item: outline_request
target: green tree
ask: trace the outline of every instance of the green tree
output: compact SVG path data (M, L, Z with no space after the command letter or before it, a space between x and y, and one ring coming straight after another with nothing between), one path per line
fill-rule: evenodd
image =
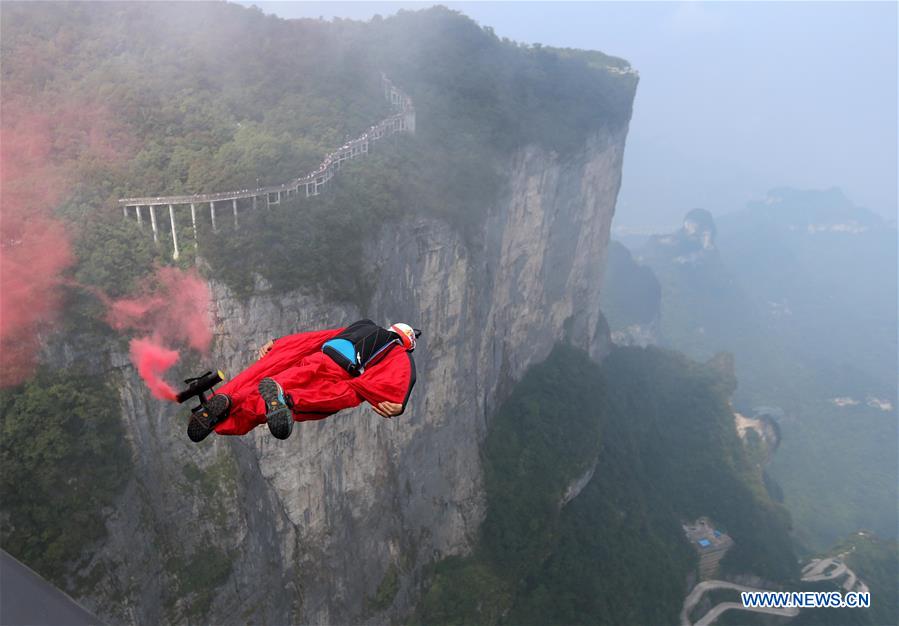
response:
M82 549L105 535L102 508L109 505L128 479L131 469L130 456L123 438L123 431L111 388L96 378L75 370L56 371L45 369L19 389L0 391L0 494L3 504L0 528L4 548L48 578L58 582L63 580L68 566L80 556Z

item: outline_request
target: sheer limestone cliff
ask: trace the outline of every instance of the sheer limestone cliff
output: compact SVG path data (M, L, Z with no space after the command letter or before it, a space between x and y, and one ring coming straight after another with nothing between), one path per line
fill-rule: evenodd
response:
M272 337L312 328L335 327L365 316L381 322L407 321L425 330L416 357L419 380L405 415L386 421L364 407L318 422L300 423L288 441L274 440L263 426L244 438L213 437L197 446L184 436L185 409L151 399L124 353L117 350L112 361L137 472L117 506L109 512L107 539L80 568L79 600L109 623L382 623L408 615L419 595L425 566L436 558L468 551L484 514L480 453L487 421L508 387L529 365L545 358L556 341L568 340L602 359L610 341L600 310L600 286L621 171L626 127L592 134L578 153L563 157L532 145L510 159L506 190L495 205L482 207L487 216L483 236L468 242L446 223L425 218L385 227L367 249L378 283L369 309L328 302L299 293L273 296L263 290L242 302L220 284L214 283L216 334L211 362L183 364L184 372L215 365L233 374L252 361L254 349Z

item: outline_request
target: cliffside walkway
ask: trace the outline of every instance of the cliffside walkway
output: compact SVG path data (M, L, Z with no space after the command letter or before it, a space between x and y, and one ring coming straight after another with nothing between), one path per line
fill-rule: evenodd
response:
M302 193L307 198L320 194L323 188L341 168L343 162L367 155L371 144L395 133L415 131L415 110L411 99L382 73L381 80L385 98L389 101L395 113L371 127L361 135L328 154L316 170L280 185L205 194L124 198L118 200L126 220L132 212L139 226L143 227L144 219L141 208L148 207L150 225L155 243L159 242L159 226L156 214L156 207L167 207L173 245L173 258L177 260L180 252L177 234L176 207L189 206L194 239L197 239L197 205L208 203L213 231L217 231L216 212L216 203L229 202L234 222L238 227L238 200L252 200L252 209L257 210L262 200L266 208L279 204L284 199L298 196Z

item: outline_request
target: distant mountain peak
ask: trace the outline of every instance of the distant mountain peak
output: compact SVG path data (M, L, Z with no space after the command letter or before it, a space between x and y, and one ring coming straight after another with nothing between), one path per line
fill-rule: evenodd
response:
M839 187L831 187L827 189L806 190L789 187L778 187L768 191L765 198L762 202L767 205L777 204L800 205L817 205L829 208L851 208L855 206Z
M702 249L713 249L715 246L715 238L717 231L714 219L711 213L705 209L697 208L688 212L685 217L683 222L682 231L683 235L690 239L698 241Z
M786 187L770 189L764 198L748 203L745 210L732 214L736 216L746 214L769 222L771 227L806 233L812 235L824 232L857 235L873 228L881 228L884 223L883 219L875 213L852 202L839 187L825 189L809 190Z

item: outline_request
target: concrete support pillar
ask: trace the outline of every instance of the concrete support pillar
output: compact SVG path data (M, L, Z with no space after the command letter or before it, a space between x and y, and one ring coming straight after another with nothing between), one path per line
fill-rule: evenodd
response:
M280 204L281 202L282 197L281 196L281 192L280 190L276 193L278 193L278 197L277 204Z
M239 225L238 222L238 216L237 199L232 199L232 207L233 211L234 225L235 229L237 229Z
M195 241L197 241L197 232L196 217L196 213L195 204L191 203L190 207L191 211L191 215L193 234Z
M214 201L210 201L210 205L211 219L212 224L213 232L217 232L217 229L215 215L215 208Z
M265 195L266 203L266 209L270 209L270 195L267 191Z
M143 223L141 211L139 206L138 204L135 208L136 215L139 228L142 228Z
M257 202L258 198L257 196L253 196L253 209L254 211L257 210Z
M174 205L170 204L168 206L169 215L170 219L171 229L173 240L173 259L178 261L179 255L179 251L176 227L175 222L173 206Z
M127 219L128 215L127 206L123 205L123 217Z
M151 223L153 234L154 243L158 243L158 232L156 219L155 214L155 206L150 204L149 209L150 209Z

